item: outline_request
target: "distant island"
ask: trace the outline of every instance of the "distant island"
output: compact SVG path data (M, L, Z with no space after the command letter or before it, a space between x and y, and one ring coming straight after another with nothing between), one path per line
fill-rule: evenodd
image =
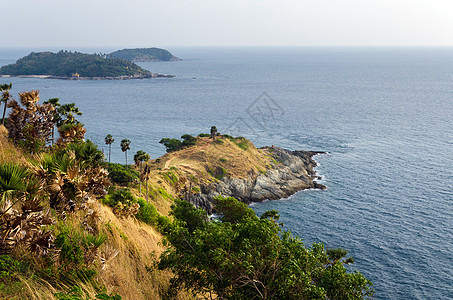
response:
M109 58L104 54L87 54L62 50L56 53L50 52L33 52L26 56L19 59L16 63L4 66L0 68L0 73L3 77L8 76L39 77L43 78L64 79L78 80L89 79L133 79L163 77L174 77L172 76L153 73L146 70L128 60L113 58Z
M164 61L181 61L181 59L175 56L167 50L158 48L138 48L134 49L125 49L119 50L111 53L106 57L111 58L118 58L128 60L134 62L141 62Z

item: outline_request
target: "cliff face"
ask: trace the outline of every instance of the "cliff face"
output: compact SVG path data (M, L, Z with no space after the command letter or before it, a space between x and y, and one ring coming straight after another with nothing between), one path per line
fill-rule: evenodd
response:
M314 169L317 165L312 157L322 152L304 151L291 151L276 147L267 147L260 150L270 153L272 158L279 163L262 173L251 170L246 177L241 178L226 176L218 182L214 182L207 185L202 185L200 192L186 198L196 206L205 208L208 212L212 211L212 202L213 198L220 195L226 197L233 197L245 203L258 202L286 198L301 190L313 188L325 189L325 187L315 181L317 177Z

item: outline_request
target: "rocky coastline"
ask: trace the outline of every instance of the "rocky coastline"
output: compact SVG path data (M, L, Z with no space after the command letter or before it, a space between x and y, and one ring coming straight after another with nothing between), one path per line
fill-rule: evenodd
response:
M264 147L268 152L272 153L273 157L279 164L261 173L251 170L245 178L235 178L227 176L223 178L219 181L208 185L201 185L199 193L187 195L187 200L196 206L203 208L210 213L213 213L212 200L219 195L226 197L233 197L247 204L254 202L261 202L267 200L274 200L286 198L294 194L299 191L307 189L326 189L326 187L315 180L319 179L314 168L318 165L312 157L325 152L309 151L292 151L277 147Z

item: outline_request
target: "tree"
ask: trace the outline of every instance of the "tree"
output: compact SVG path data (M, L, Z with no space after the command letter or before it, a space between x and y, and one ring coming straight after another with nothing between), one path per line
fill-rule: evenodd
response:
M111 134L108 134L105 138L105 142L108 146L109 144L109 161L108 161L110 164L111 149L111 145L114 141L114 140Z
M49 104L38 105L39 97L39 91L33 90L34 91L19 93L20 100L20 104L14 100L9 101L8 107L12 108L9 115L9 120L7 127L9 136L15 144L21 146L32 154L41 151L42 149L51 138L52 129L55 125L54 118L54 107Z
M4 108L2 121L2 125L6 124L5 123L5 117L7 105L8 99L9 101L12 97L10 93L10 89L12 88L12 83L8 84L4 84L0 85L0 91L2 94L0 101L4 103Z
M159 143L163 144L166 148L166 152L171 152L180 150L182 147L182 143L180 140L176 139L166 138L162 138Z
M141 191L142 173L142 165L143 161L145 161L147 162L150 158L149 154L141 150L139 150L134 156L134 160L136 164L138 164L140 168L140 173L139 171L140 176L139 181L139 195L141 198Z
M121 142L120 147L121 145L121 149L124 153L125 151L126 164L126 168L127 166L127 151L131 149L130 148L131 141L127 139L123 139Z
M217 134L217 130L216 126L212 126L210 131L211 137L214 141Z
M62 106L61 105L59 102L59 98L52 98L47 101L46 101L42 104L49 104L53 106L54 108L53 114L54 118L54 121L57 127L60 126L61 118L60 114L58 111L58 107ZM53 126L51 135L52 137L52 146L54 143L54 130L55 126Z
M301 240L282 228L275 222L266 218L261 219L247 206L233 198L218 198L215 202L216 212L221 216L219 221L207 221L207 213L182 200L176 200L172 207L173 223L166 229L167 233L164 242L168 249L160 256L159 269L170 269L175 276L171 280L171 286L167 296L173 299L180 289L188 290L211 300L214 294L219 299L364 299L373 295L372 283L358 272L348 273L342 263L334 263L335 269L333 276L330 267L332 263L322 244L315 244L307 249ZM276 216L272 211L268 216Z
M74 118L77 116L81 116L82 114L78 107L75 106L75 103L67 103L69 104L64 104L59 107L58 108L58 112L61 117L60 124L57 125L60 126L68 124L73 124L80 123L79 121Z

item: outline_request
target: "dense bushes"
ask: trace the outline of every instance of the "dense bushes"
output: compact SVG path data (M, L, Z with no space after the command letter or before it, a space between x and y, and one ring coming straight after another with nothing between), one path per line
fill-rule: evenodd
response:
M186 134L182 136L181 135L182 140L167 138L163 138L159 143L163 144L166 148L167 153L168 152L172 152L177 151L185 147L189 147L195 145L196 143L196 138L190 135Z
M148 202L142 198L138 198L133 195L129 189L125 188L123 189L114 190L114 191L103 199L103 203L112 207L116 213L125 216L135 216L136 219L150 225L156 226L159 228L166 227L168 224L168 217L160 215L154 205Z
M126 184L133 181L138 179L139 177L139 173L131 168L128 168L127 166L116 163L109 163L108 166L109 177L112 182L119 184Z
M179 291L183 289L202 294L213 294L222 299L361 299L371 297L373 293L371 282L358 272L348 273L344 265L350 263L351 259L343 259L348 251L325 251L323 244L315 244L310 248L306 248L300 239L291 235L290 231L283 231L275 216L270 219L257 217L252 209L232 198L218 198L215 202L215 208L220 217L219 221L207 221L207 213L182 200L177 200L172 208L174 220L167 232L165 245L169 247L161 256L159 268L171 270L175 276L172 280L172 287L168 292L168 297L173 299Z

